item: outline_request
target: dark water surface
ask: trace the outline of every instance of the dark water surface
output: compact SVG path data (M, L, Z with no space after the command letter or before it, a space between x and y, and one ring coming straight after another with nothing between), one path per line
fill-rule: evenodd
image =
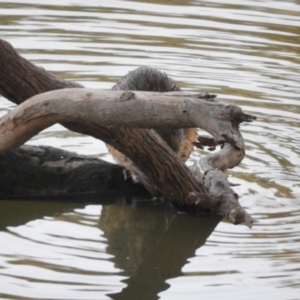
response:
M255 219L254 229L232 225L214 218L196 218L177 214L170 208L163 205L149 205L137 203L131 206L119 205L89 205L81 203L14 201L0 201L0 299L158 299L264 299L293 300L300 299L300 96L300 0L271 0L209 1L143 1L99 0L41 1L31 0L0 1L0 37L7 40L27 59L64 78L77 81L88 87L109 88L123 75L139 66L147 65L164 71L176 80L187 91L206 91L218 94L218 101L240 105L246 111L259 117L256 122L241 126L247 145L247 155L241 165L228 173L231 182L241 184L234 189L240 196L241 203ZM86 154L94 154L111 161L103 142L67 131L56 124L31 140L29 144L47 144ZM15 106L0 97L0 115L4 114ZM199 158L202 153L195 151L191 160Z

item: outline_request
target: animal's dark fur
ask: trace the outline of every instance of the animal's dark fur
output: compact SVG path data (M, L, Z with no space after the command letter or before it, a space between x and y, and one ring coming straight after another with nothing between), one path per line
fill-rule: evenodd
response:
M173 80L164 73L155 69L147 67L142 67L130 72L119 81L113 88L115 90L125 90L148 91L159 92L180 91L180 89ZM192 142L196 140L197 133L195 128L171 130L162 128L155 130L177 155L184 161L188 158L192 150L193 146ZM146 175L141 172L130 159L112 147L108 146L110 152L114 158L116 160L128 170L130 171L133 179L137 182L142 182L147 189L153 194L157 194L156 190L149 181Z
M180 91L180 88L176 85L175 81L170 78L164 73L156 69L151 68L147 67L142 67L130 72L119 81L112 89L119 90L127 90L146 91L161 92ZM178 152L180 147L180 141L183 137L183 129L176 130L164 129L156 129L156 131L171 148L174 152Z

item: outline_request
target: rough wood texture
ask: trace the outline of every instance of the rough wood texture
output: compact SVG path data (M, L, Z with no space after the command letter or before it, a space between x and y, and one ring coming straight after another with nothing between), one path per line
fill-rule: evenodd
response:
M39 106L39 110L32 110L31 104L41 98L32 99L11 115L23 112L24 116L15 118L3 117L2 128L5 137L5 126L9 125L8 131L12 134L3 146L4 150L10 139L14 140L13 133L22 133L15 140L25 140L42 129L46 123L50 125L54 122L60 122L69 129L94 136L103 140L128 156L151 181L153 185L164 197L172 202L182 210L194 213L208 211L220 214L227 217L235 224L243 223L250 227L252 223L252 219L239 204L234 194L227 189L225 194L219 189L213 189L209 194L206 186L205 173L199 177L199 181L193 176L185 165L152 129L131 129L129 125L134 127L144 125L153 127L152 123L146 123L145 118L132 122L125 118L126 123L110 124L99 124L99 119L105 120L105 113L108 114L107 122L113 118L112 112L99 107L97 111L103 113L103 119L99 118L92 121L89 114L93 112L86 106L88 113L85 118L71 118L67 111L72 110L71 106L55 112L51 111L53 107L49 98L53 99L56 104L67 97L59 98L52 97L56 92L51 92L40 97L49 97L43 107ZM166 107L177 107L172 113L177 112L176 116L173 115L167 118L168 126L177 126L191 127L200 124L218 140L225 141L230 153L237 151L232 165L239 162L244 155L244 145L242 137L238 130L238 124L242 121L252 121L253 117L242 113L240 108L229 105L224 106L209 102L210 109L205 112L208 117L207 124L203 125L202 119L198 114L198 109L194 110L194 102L204 102L202 101L189 101L185 98L181 102L175 101L172 106L169 98L158 96L156 104L160 109L152 108L153 115L161 115L161 109ZM136 100L141 100L142 107L146 110L145 105L150 102L139 93L126 92L119 95L118 99L111 99L128 112L136 109ZM77 100L73 108L78 111L82 109L83 103L91 103L96 92L76 89L67 92L73 94ZM12 60L15 67L19 64L26 65L23 58L14 54L9 58L9 51L5 53L7 59L1 60L1 69L7 69L6 64ZM19 102L26 100L22 95L14 96L12 90L4 95L15 100L17 97ZM6 90L7 78L2 81L2 76L6 76L10 74L0 74L1 91ZM43 82L39 81L39 88L32 88L37 94L48 89L48 84L43 90ZM69 82L60 79L57 89L64 86L69 87ZM30 87L36 87L35 76L31 74ZM185 120L178 125L174 120L178 115ZM36 69L30 66L25 71L35 73ZM20 125L27 119L27 127L23 129ZM37 117L41 109L43 122ZM226 177L220 180L227 187ZM177 95L171 95L173 100L179 96L177 91ZM10 81L14 80L14 74L11 75ZM76 98L75 93L82 96ZM131 99L138 94L137 99ZM19 72L18 77L24 76ZM47 76L43 78L47 83ZM29 116L35 116L32 120ZM46 110L51 107L50 112ZM15 146L12 143L9 147ZM0 40L0 50L2 45ZM47 116L43 115L46 112Z
M0 40L0 65L1 71L0 94L14 103L19 104L25 100L37 94L58 89L70 87L84 87L80 84L75 82L66 81L46 71L41 67L36 66L29 61L21 57L8 42L4 40Z
M118 131L120 127L133 128L181 128L196 127L201 128L208 132L218 140L223 141L227 139L234 146L240 149L244 149L244 143L241 135L234 124L239 120L251 120L251 116L245 114L236 106L200 100L210 96L205 94L176 93L126 92L122 91L87 89L76 89L72 88L54 91L37 95L31 98L0 119L0 151L4 151L22 144L42 130L56 123L75 123L88 128L89 126L108 129L113 132Z

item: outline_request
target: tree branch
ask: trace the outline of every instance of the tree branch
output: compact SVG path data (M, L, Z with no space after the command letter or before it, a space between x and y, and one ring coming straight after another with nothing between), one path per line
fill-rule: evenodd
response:
M111 129L125 126L129 128L173 128L198 127L204 129L220 140L230 141L232 145L240 149L244 149L243 139L237 128L231 124L245 114L232 105L225 105L220 103L203 101L204 95L198 94L177 93L177 94L141 92L127 92L112 90L78 89L64 89L40 94L28 100L0 119L0 151L8 150L21 145L42 130L56 123L64 123L68 122L84 124L100 127L106 127ZM124 94L130 94L130 98L124 99ZM222 118L221 122L219 116L222 112Z
M14 103L19 104L37 94L49 91L70 87L83 87L81 84L64 80L48 72L41 67L37 66L20 56L11 45L7 41L0 39L0 68L1 72L0 81L0 94Z

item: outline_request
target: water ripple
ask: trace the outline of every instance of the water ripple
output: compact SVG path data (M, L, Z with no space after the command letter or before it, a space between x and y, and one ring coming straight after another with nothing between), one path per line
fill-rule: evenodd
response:
M299 290L300 192L299 69L300 1L259 1L249 0L224 2L220 1L123 1L119 0L105 1L78 0L60 1L13 0L1 2L2 18L0 22L1 37L11 42L24 57L58 75L94 88L110 88L118 79L129 71L142 65L148 65L168 72L185 90L216 92L219 101L242 106L243 110L258 117L257 122L241 126L246 143L246 157L240 166L228 172L230 181L241 184L234 189L240 196L240 202L254 216L255 224L252 230L222 222L208 239L204 247L199 248L182 270L183 274L167 280L171 288L159 294L164 299L198 299L200 291L207 299L260 299L262 294L266 297L288 300L297 299ZM36 219L22 226L8 228L0 234L3 244L0 251L0 297L10 299L88 299L106 299L108 293L120 291L124 287L121 263L111 263L115 258L99 226L100 206L88 206L59 216ZM50 144L85 154L96 154L111 161L104 144L91 138L69 133L61 126L55 125L33 139L30 144ZM14 106L1 98L1 116ZM140 262L142 258L128 246L136 256L127 264L132 267L133 261ZM196 150L192 159L198 159L204 152ZM136 244L144 250L141 237ZM124 232L118 236L125 243Z

